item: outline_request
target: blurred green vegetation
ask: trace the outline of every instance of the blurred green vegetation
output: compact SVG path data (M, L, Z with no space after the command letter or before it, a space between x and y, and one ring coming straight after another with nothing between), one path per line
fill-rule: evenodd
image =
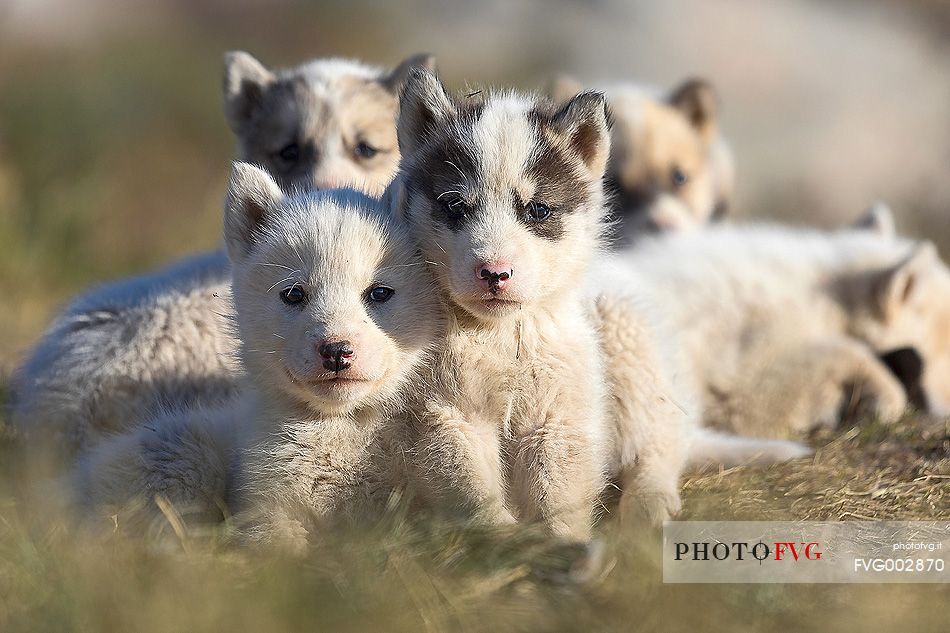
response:
M260 6L233 16L198 5L127 34L110 30L81 45L0 41L0 293L0 375L7 373L38 336L56 310L80 290L92 284L155 268L177 257L214 246L219 239L220 209L228 166L234 152L233 140L221 114L221 61L224 50L247 48L276 67L324 55L352 55L389 65L394 59L373 59L376 47L387 49L383 27L361 29L366 39L354 39L351 33L334 27L342 10L348 20L360 21L360 13L332 3L326 6L302 6L293 12L273 13Z

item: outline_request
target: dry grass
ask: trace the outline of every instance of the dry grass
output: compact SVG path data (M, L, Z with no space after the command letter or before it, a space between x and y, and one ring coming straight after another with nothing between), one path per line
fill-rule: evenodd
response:
M273 552L249 552L224 546L221 532L193 532L154 544L109 529L78 529L67 516L55 510L48 487L20 487L12 468L15 445L9 433L0 433L0 584L0 630L7 632L44 630L137 631L309 630L348 631L694 631L735 630L936 631L946 624L950 585L760 585L664 585L660 582L659 533L647 529L621 530L607 518L599 533L606 552L604 567L592 580L578 585L570 575L582 552L526 528L502 533L404 514L398 505L386 517L325 534L304 558L290 559ZM871 425L812 438L819 449L813 459L764 468L739 468L690 476L685 481L685 518L753 520L828 519L924 519L950 516L950 427L910 416L892 429Z
M870 423L843 431L820 431L810 441L818 448L812 459L777 465L764 469L737 468L687 477L683 493L693 504L687 506L687 518L747 520L843 520L898 519L903 520L946 519L950 514L950 422L932 420L917 416L909 416L893 425Z

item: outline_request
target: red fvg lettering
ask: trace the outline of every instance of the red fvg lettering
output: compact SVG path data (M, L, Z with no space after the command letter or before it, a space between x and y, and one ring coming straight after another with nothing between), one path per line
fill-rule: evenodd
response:
M797 543L791 542L774 542L775 552L775 560L781 561L786 554L790 553L794 561L798 561L801 554L808 560L819 560L821 557L821 552L817 550L818 542L801 542ZM804 546L800 551L796 545Z

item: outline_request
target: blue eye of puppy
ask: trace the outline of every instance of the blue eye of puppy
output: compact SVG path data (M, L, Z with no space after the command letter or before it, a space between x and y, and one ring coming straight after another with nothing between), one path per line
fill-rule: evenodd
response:
M673 184L675 188L679 188L685 185L688 181L688 176L682 169L677 166L674 166L671 172L671 179Z
M525 206L525 210L529 219L534 222L544 222L551 214L550 208L540 202L531 201Z
M452 197L447 197L442 199L443 208L449 217L455 219L459 219L465 216L468 211L468 207L460 197L454 196Z
M295 163L299 158L299 147L297 143L291 143L279 150L278 155L281 160L287 163Z
M377 286L370 289L367 294L369 300L376 303L382 303L388 301L393 296L395 291L391 288L384 286Z
M355 152L358 157L364 159L370 159L374 157L378 154L379 150L364 141L360 141L355 149Z
M281 299L288 305L296 305L304 302L307 298L306 292L298 285L293 285L283 290L280 294Z

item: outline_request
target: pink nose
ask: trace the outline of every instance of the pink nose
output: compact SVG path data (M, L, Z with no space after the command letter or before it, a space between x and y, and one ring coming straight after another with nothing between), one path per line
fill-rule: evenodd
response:
M513 275L513 269L510 263L506 262L494 262L490 263L483 263L475 267L475 275L481 286L493 294L497 294L503 291Z

